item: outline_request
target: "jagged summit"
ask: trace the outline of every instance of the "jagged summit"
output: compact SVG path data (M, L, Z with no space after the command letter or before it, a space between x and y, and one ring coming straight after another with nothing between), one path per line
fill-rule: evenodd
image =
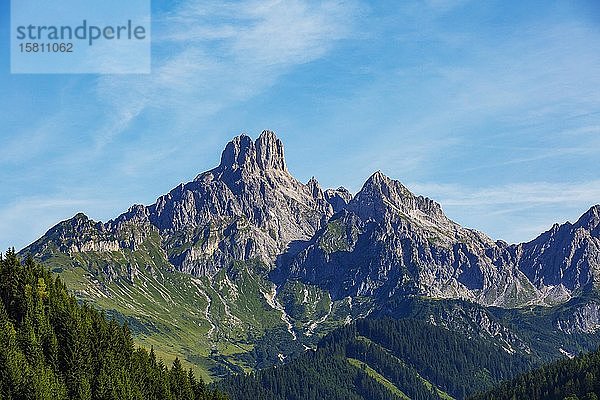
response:
M353 197L351 193L345 188L345 187L341 186L337 189L327 189L324 194L326 200L331 204L333 208L336 213L346 208L346 207Z
M529 350L512 326L523 323L518 314L502 311L496 307L515 308L566 303L555 319L542 325L549 332L600 332L600 300L596 296L600 287L600 206L594 206L574 224L557 225L531 242L513 245L493 241L481 233L464 228L448 219L437 202L410 192L404 185L377 170L355 196L344 188L323 190L315 177L302 183L287 172L283 144L272 131L265 131L255 140L246 135L237 136L226 145L219 166L199 175L194 181L180 184L148 206L136 205L103 225L81 214L55 225L45 235L19 253L23 257L31 255L73 284L78 296L127 319L149 343L158 343L156 333L164 330L165 347L219 371L243 371L250 364L269 357L276 362L317 344L321 335L334 327L365 316L405 315L413 300L419 301L417 315L435 325L448 326L472 338L484 331L512 354L517 349ZM467 302L446 302L442 299L459 299L494 307L494 315ZM542 332L532 325L531 344ZM553 346L565 346L564 341L552 339ZM174 338L184 340L179 348ZM232 345L243 351L231 352ZM537 311L528 314L546 315Z
M85 259L104 252L120 252L120 259L132 264L131 252L152 254L154 258L143 262L157 268L166 266L192 275L213 277L223 269L237 262L261 262L273 269L286 264L280 271L288 271L293 278L328 287L333 296L362 295L387 298L395 293L414 294L448 298L465 298L483 304L509 306L542 303L552 304L569 298L593 281L600 287L600 206L594 206L574 224L565 224L550 231L530 243L510 246L494 242L483 234L462 227L445 216L440 205L429 198L415 195L401 183L378 171L371 175L355 197L342 187L323 191L315 177L302 184L287 171L283 144L272 131L263 131L255 141L243 133L226 144L219 166L201 174L192 182L181 184L149 206L137 205L105 224L89 220L81 214L59 224L21 253L44 259L66 255Z
M388 198L396 196L405 197L414 197L412 193L399 181L390 178L378 170L370 176L364 184L357 196L374 195L384 196L384 197Z
M265 129L255 141L245 134L241 134L228 143L223 151L218 169L225 170L232 170L245 169L249 171L268 170L278 170L287 172L284 154L284 147L282 141L278 139L275 133Z
M379 184L379 183L388 182L392 180L384 174L381 170L378 170L372 174L367 180L366 183Z
M390 211L397 212L408 215L414 215L415 212L421 213L433 222L437 219L437 222L446 221L446 218L439 204L431 199L421 196L416 196L400 182L392 179L388 177L380 171L377 171L366 181L361 190L350 203L349 207L363 217L379 219L386 213Z
M598 229L600 226L600 205L595 205L590 208L587 212L582 215L575 224L575 226L584 228L590 230Z
M310 191L313 197L313 198L322 200L325 199L324 194L320 185L317 179L313 176L307 183L306 185Z

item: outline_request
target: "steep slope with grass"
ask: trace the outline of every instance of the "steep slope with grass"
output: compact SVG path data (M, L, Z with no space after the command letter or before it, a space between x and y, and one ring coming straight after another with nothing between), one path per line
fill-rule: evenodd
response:
M47 400L74 399L149 399L196 400L225 399L224 395L207 388L201 379L196 379L192 371L186 371L177 358L169 369L150 351L135 347L128 327L106 319L103 314L85 305L80 305L60 280L55 278L41 266L29 259L22 265L13 252L9 251L4 258L0 253L0 399L41 399Z
M407 316L413 312L405 306L415 299L424 299L432 305L430 313L418 315L429 323L489 340L504 352L526 354L531 351L544 360L594 347L600 324L600 301L597 295L600 278L600 206L594 206L575 223L558 224L529 243L509 245L447 219L440 205L431 199L411 193L405 186L377 171L354 197L344 188L323 191L314 177L306 183L298 182L287 169L282 142L271 131L264 131L255 141L242 134L226 145L218 166L175 188L148 206L136 205L107 223L95 222L81 213L52 227L45 235L18 253L24 257L29 255L53 270L74 290L76 296L122 321L128 321L138 344L152 345L167 361L179 357L207 380L284 362L315 346L324 334L351 321L371 315ZM542 334L551 334L551 341L538 343Z
M328 335L321 341L316 351L312 351L285 365L223 380L217 385L237 400L256 398L275 399L292 399L347 398L359 399L388 398L428 400L433 399L463 399L468 395L492 386L532 367L535 363L530 357L499 352L496 347L483 340L468 337L415 320L368 320L359 320ZM365 392L366 387L377 389L381 397L370 397L372 392ZM332 397L318 397L326 394Z

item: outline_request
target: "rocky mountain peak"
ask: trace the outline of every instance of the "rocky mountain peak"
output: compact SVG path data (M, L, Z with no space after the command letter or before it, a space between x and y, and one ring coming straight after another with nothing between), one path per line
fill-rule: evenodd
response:
M118 217L104 224L88 219L83 213L58 224L37 241L20 252L42 259L72 255L94 262L121 252L121 258L131 264L142 262L200 276L215 277L220 270L239 262L257 262L281 270L282 275L330 288L332 297L353 295L387 299L394 295L419 293L427 296L467 299L488 305L512 306L561 303L592 283L600 287L600 205L594 206L574 224L568 223L554 228L529 243L509 246L501 242L495 243L479 232L463 228L446 217L438 203L426 197L415 195L399 181L391 179L377 170L354 197L342 187L324 192L314 176L305 185L289 174L285 164L283 144L272 131L263 131L256 140L242 134L227 144L218 167L200 174L193 182L181 184L149 206L135 205ZM139 254L152 254L152 259L137 260Z
M384 196L385 198L400 197L414 197L408 189L398 181L392 179L388 177L380 171L377 171L368 178L358 195L375 195Z
M96 225L97 223L88 217L86 214L79 212L73 218L69 220L63 221L54 227L62 227L63 229L68 226L68 230L72 230L76 232L82 232Z
M379 183L388 182L392 180L384 174L383 174L381 170L378 170L375 172L368 178L367 183L371 182L376 184Z
M265 130L261 134L254 142L250 137L244 134L236 137L226 145L225 149L222 154L219 169L236 171L241 169L248 171L261 171L274 170L287 171L284 155L283 143L277 137L274 132Z
M311 193L313 198L316 199L325 199L324 194L320 185L317 179L313 176L307 183L307 186Z
M227 144L222 154L221 159L220 167L234 169L247 164L251 159L252 155L254 152L254 145L250 137L244 134L243 134L236 137Z
M380 171L377 171L366 181L361 190L350 203L350 207L362 217L380 219L386 214L390 212L394 214L402 214L415 217L423 216L432 221L439 220L446 220L440 205L431 199L421 196L416 196L412 193L400 182L389 178Z
M342 186L337 189L327 189L324 194L327 201L331 204L333 208L336 213L344 209L352 199L352 194L344 187Z
M282 141L278 139L275 133L265 129L258 138L255 143L257 155L257 164L263 169L274 169L287 171L284 154L284 147Z
M592 231L600 229L600 205L596 205L591 208L579 218L575 225L577 227L582 227L586 229Z
M85 221L89 220L89 217L85 214L81 212L78 212L73 218L74 220L79 221Z
M139 204L134 204L124 213L114 220L107 223L107 225L112 226L112 225L117 226L125 222L129 221L137 223L145 223L149 222L149 209L143 205Z
M390 196L390 185L392 182L392 180L386 176L380 171L377 171L368 178L359 192L356 197L359 198L369 198L373 197L378 198L386 198Z

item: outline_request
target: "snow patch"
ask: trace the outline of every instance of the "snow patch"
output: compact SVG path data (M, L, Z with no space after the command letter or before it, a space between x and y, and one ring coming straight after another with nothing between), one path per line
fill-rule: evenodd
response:
M570 359L572 359L576 356L574 354L570 353L564 349L563 348L559 348L559 351L564 355Z

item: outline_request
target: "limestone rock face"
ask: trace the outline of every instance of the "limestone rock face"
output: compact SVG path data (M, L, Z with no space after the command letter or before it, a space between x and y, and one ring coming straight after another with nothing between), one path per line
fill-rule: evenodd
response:
M146 240L156 239L175 269L197 275L212 275L235 260L243 261L256 260L272 265L279 254L283 253L291 241L310 239L321 226L333 213L333 208L327 201L317 181L313 179L306 186L290 175L286 167L283 144L272 131L265 131L254 141L246 135L235 137L224 149L219 167L199 175L191 182L178 186L149 206L135 206L117 218L105 224L90 221L83 215L59 224L25 251L41 257L48 241L52 242L62 251L118 251L122 249L134 249ZM61 231L58 236L53 231Z
M592 301L577 305L572 312L556 320L554 325L557 330L570 334L583 332L584 333L594 333L600 330L600 302L596 299L592 300Z
M557 225L530 243L509 246L503 242L495 242L480 232L465 228L446 218L439 204L427 198L414 195L398 181L391 180L379 171L367 180L360 192L330 219L326 227L320 231L282 268L290 279L297 279L326 286L334 298L343 298L347 296L367 296L383 300L395 296L422 296L453 299L464 299L488 306L518 307L537 304L550 305L564 302L583 291L593 289L600 274L600 244L598 232L598 206L593 207L575 224Z
M519 267L532 283L537 286L551 289L558 288L562 291L570 293L582 290L591 285L598 287L600 276L600 206L595 206L588 210L574 225L568 222L562 225L555 224L552 228L531 242L511 247L513 254L520 257Z
M332 189L327 189L324 194L327 201L332 205L334 212L337 212L343 209L345 209L348 204L352 199L352 195L347 189L343 187L338 187L340 188L334 190Z
M323 190L316 179L312 178L305 184L291 176L285 162L283 144L272 131L264 131L255 141L245 135L238 136L225 146L219 166L197 176L193 181L178 186L149 206L136 205L115 219L105 223L95 222L80 214L53 227L45 235L21 252L43 259L55 254L102 253L156 250L174 269L198 276L211 276L235 262L261 262L273 269L272 278L278 281L298 280L325 288L333 299L361 296L372 298L379 305L392 298L412 296L467 300L488 306L516 307L559 304L599 287L600 276L600 206L594 206L575 223L556 225L531 242L513 245L493 241L482 233L462 227L446 217L440 205L429 198L414 195L403 185L379 172L374 173L354 197L344 188ZM583 331L597 325L599 314L594 307L582 310L578 323ZM130 268L126 274L134 277L135 271Z

